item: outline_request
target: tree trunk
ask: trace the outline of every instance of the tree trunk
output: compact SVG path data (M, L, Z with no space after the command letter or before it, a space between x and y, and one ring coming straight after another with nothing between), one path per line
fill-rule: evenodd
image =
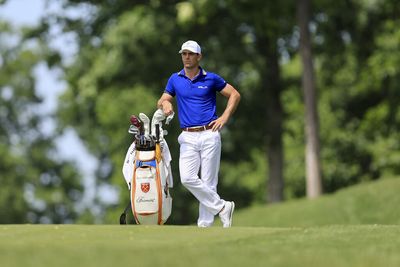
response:
M302 86L304 91L305 111L305 125L306 147L306 190L308 198L316 198L322 194L321 171L320 161L319 124L316 96L316 90L311 48L310 35L308 26L310 18L310 0L297 0L297 15L300 32L300 51L302 60L303 68Z
M259 49L265 57L265 70L263 74L264 80L263 84L264 84L265 95L266 121L267 131L265 140L266 144L266 153L268 161L267 194L266 198L268 203L281 202L283 199L284 180L283 175L283 158L282 131L283 111L281 101L281 96L282 86L280 80L279 57L276 45L269 39L259 39Z

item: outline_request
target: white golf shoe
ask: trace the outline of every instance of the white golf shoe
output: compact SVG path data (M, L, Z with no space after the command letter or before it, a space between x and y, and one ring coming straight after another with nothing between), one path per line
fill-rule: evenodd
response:
M200 228L206 228L211 227L211 225L206 223L202 223L204 222L198 224L199 229Z
M231 227L232 223L232 219L235 206L235 205L233 201L230 201L232 202L226 201L223 209L219 214L221 220L224 228L228 228Z

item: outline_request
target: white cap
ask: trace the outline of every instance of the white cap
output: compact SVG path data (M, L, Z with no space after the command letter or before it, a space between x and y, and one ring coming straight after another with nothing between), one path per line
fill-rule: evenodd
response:
M188 50L194 53L201 54L201 48L197 42L195 41L189 40L182 44L181 49L179 52L180 53L184 52L182 51L184 50Z

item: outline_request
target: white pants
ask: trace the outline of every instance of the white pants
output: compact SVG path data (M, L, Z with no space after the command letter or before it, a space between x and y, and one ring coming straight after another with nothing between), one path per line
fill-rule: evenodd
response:
M202 225L211 226L214 221L214 216L219 213L224 206L225 202L217 193L218 173L220 164L221 148L221 140L220 133L209 130L198 132L190 132L184 131L179 135L178 140L180 147L180 156L179 160L180 178L183 185L196 197L199 202L199 212L198 225ZM198 175L200 169L201 179Z

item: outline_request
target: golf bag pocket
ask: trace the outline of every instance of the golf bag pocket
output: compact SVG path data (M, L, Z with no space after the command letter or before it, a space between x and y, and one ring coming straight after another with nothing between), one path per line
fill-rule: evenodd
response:
M137 224L164 224L167 220L171 213L172 205L172 199L169 193L169 188L165 178L160 176L165 174L160 172L160 165L163 166L163 162L157 163L156 159L152 160L148 161L135 160L134 167L134 174L132 179L131 196L131 207Z
M158 212L159 208L159 200L156 168L149 166L145 165L136 169L135 176L134 187L132 187L133 194L132 195L132 202L134 206L134 212L137 215L148 215L153 214Z

